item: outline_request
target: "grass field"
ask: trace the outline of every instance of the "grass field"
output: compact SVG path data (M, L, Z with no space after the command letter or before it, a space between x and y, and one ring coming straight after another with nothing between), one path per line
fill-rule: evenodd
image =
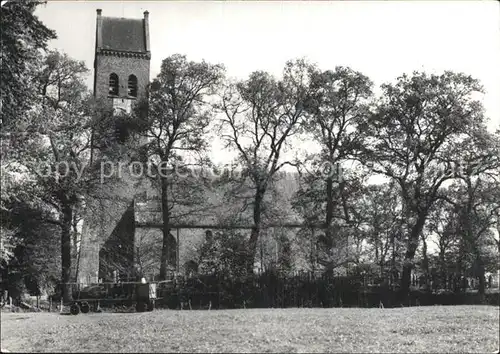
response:
M1 346L11 352L165 352L411 352L465 352L492 353L499 349L499 308L492 306L435 306L388 309L337 308L327 309L265 309L194 311L159 310L143 313L95 313L75 316L52 313L1 313Z

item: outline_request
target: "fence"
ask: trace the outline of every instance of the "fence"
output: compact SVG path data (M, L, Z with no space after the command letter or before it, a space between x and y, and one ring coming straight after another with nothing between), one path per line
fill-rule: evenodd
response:
M296 274L291 276L272 273L263 273L243 278L232 278L221 275L203 275L187 278L179 278L167 286L159 289L160 295L164 300L159 304L169 308L244 308L311 307L385 307L421 305L448 304L477 304L486 302L492 304L499 304L498 292L486 294L486 298L481 298L477 293L444 291L434 292L413 287L408 297L400 292L397 285L387 283L375 284L375 279L364 276L333 276L324 274L320 276L313 273Z
M412 275L411 282L412 287L408 297L399 291L397 279L391 283L386 279L368 274L341 276L317 272L283 272L269 271L242 277L234 277L223 274L210 274L185 277L172 273L171 280L158 286L157 294L160 299L157 303L157 307L167 307L173 309L196 309L269 308L304 307L393 307L397 306L471 304L488 303L494 305L499 305L499 291L490 289L483 298L473 290L465 288L472 283L463 278L449 278L447 288L424 287L425 282ZM72 291L74 299L87 297L118 300L131 300L138 280L121 278L118 282L93 284L89 288L86 284L72 283ZM102 301L103 307L113 306L114 301ZM60 301L60 292L51 297L53 301ZM155 277L146 277L150 282Z

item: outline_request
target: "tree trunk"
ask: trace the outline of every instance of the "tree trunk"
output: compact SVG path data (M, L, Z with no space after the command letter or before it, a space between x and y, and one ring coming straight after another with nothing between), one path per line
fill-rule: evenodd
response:
M500 213L497 218L497 231L499 236L499 240L496 240L497 247L498 249L498 253L500 257Z
M485 281L485 270L483 262L480 256L479 252L477 252L476 257L477 267L478 271L479 283L478 292L481 302L483 302L485 297L485 290L486 286Z
M78 282L78 275L79 259L80 251L79 253L78 240L78 223L77 214L75 211L73 214L72 220L73 218L72 225L72 256L75 264L74 267L75 267L74 274L73 278L75 282Z
M465 214L463 218L467 240L475 255L476 259L476 268L478 272L479 282L478 293L482 302L484 300L485 290L485 271L478 244L479 235L477 236L474 234L471 217L472 213L472 196L470 181L468 181L469 195L469 199L465 210Z
M313 273L314 274L316 270L317 256L317 242L315 234L315 230L313 227L311 230L312 235L311 240L310 259L311 265L311 269Z
M439 252L439 254L440 276L441 288L445 289L449 289L449 285L447 283L448 279L448 275L446 269L445 250L446 249L441 248Z
M325 234L328 241L330 247L333 246L333 237L331 227L333 219L334 205L333 185L333 181L331 177L326 178L326 207L325 230Z
M72 235L72 241L73 245L72 246L75 252L75 258L76 256L76 252L78 248L78 224L77 215L75 212L72 218L72 226L73 230Z
M64 302L68 302L72 300L71 284L69 284L71 279L71 260L72 256L71 251L71 232L73 211L70 205L64 203L62 207L61 220L62 224L61 231L61 258L62 272L61 276L62 284L62 294Z
M333 267L334 261L331 257L332 249L334 245L334 233L332 229L334 206L333 180L330 176L329 176L326 180L326 205L325 230L325 237L327 242L326 247L327 247L326 251L329 256L328 263L326 267L326 273L329 275L333 275Z
M461 277L466 275L465 274L464 266L465 252L465 240L461 239L463 240L460 240L459 251L457 262L456 271L456 277L458 278L457 285L454 290L456 291L460 291L461 292L466 290L462 287Z
M170 245L170 212L169 208L168 187L168 183L167 178L161 178L161 197L162 209L163 229L162 227L163 237L162 248L160 270L160 280L166 280L169 257L171 250L172 245Z
M398 280L396 276L396 263L395 238L395 234L393 231L391 234L391 247L392 251L391 258L391 267L390 274L391 284L392 284Z
M381 248L380 251L376 253L379 253L380 260L379 261L380 273L380 277L384 277L384 267L386 260L387 249L384 253L383 247L382 249L383 245L381 241L380 244Z
M427 251L427 243L425 237L422 236L422 241L423 245L422 252L423 254L422 267L424 274L426 287L427 286L429 285L429 279L430 275L429 268L429 263Z
M260 233L261 226L262 203L265 191L266 190L258 188L255 195L254 201L253 216L253 220L254 224L252 227L249 243L247 265L247 273L249 274L253 273L255 258L257 249L257 245Z
M426 213L420 213L417 217L416 221L413 227L412 227L407 246L403 267L401 283L401 293L405 301L409 294L410 287L411 281L411 271L413 268L413 262L414 258L418 245L419 237L423 229L425 223L426 217Z

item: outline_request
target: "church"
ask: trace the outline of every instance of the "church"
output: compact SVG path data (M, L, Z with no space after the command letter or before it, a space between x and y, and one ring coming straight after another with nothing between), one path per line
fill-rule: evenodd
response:
M93 90L95 100L101 102L105 108L113 110L114 114L130 113L134 103L145 97L150 75L150 65L151 53L149 41L149 14L145 10L143 19L110 17L102 16L102 9L97 9L95 38L94 81ZM134 230L133 207L136 187L130 179L126 179L112 186L105 196L87 201L80 247L80 254L77 267L77 281L81 283L97 282L101 278L105 278L107 271L103 264L108 253L121 259L123 263L133 264L134 260L133 247L123 247L134 243ZM117 263L116 259L111 259L110 263ZM94 156L99 151L91 151ZM106 252L109 247L114 252ZM112 248L110 243L117 246Z
M159 272L159 263L162 244L162 230L161 207L157 192L147 180L134 180L125 174L122 180L112 185L103 186L101 196L87 201L77 267L77 281L81 283L94 283L100 281L116 281L117 275L123 279L138 272L147 277L155 277ZM122 113L130 113L134 105L142 98L146 97L150 76L151 53L148 10L143 13L143 18L123 18L103 16L102 10L97 9L95 43L94 76L94 96L118 116ZM181 273L186 271L186 265L196 263L196 251L211 225L219 225L227 221L228 216L235 215L242 209L241 205L228 204L223 188L218 187L204 192L204 207L197 211L180 208L172 211L172 226L170 244L174 245L169 256L169 267L172 272ZM298 186L297 175L284 174L277 187L271 203L280 206L273 215L273 221L300 223L300 218L291 209L291 199ZM276 259L279 246L274 242L268 242L263 253L261 244L261 264L265 254ZM239 216L239 223L251 225L251 214L249 208ZM262 234L268 234L268 241L284 230L273 230ZM296 234L298 230L285 230L289 234Z

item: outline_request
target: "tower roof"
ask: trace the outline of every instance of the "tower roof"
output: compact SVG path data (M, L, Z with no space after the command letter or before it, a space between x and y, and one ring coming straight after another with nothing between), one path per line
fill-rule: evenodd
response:
M96 47L97 51L132 53L143 53L145 54L150 52L149 43L149 13L145 10L143 19L109 17L101 16L101 10L97 9L97 38Z
M123 18L103 17L102 26L102 49L135 52L146 52L146 45L143 19L131 19Z

